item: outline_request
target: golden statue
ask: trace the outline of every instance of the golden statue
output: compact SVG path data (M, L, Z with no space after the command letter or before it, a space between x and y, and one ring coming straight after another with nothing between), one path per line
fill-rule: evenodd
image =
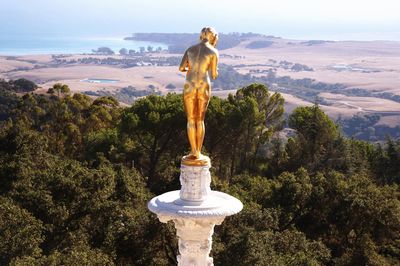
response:
M182 158L182 163L186 165L210 165L210 159L206 156L201 154L201 150L203 143L205 132L205 127L204 122L206 110L209 102L211 87L209 73L210 71L212 79L216 79L218 75L217 69L218 57L218 50L215 48L218 41L218 35L214 28L206 27L201 30L199 43L187 49L184 54L179 69L182 72L187 72L183 93L184 107L187 118L187 132L191 150L190 154Z

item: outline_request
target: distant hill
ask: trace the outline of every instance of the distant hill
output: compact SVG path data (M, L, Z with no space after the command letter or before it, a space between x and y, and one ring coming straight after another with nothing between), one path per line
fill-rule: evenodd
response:
M133 33L131 37L126 37L125 40L148 41L155 42L164 43L168 45L168 49L170 53L180 53L184 52L187 47L194 44L198 41L199 37L199 33ZM219 35L218 49L221 50L228 49L237 46L241 42L253 37L260 37L264 35L253 33L231 33L227 34L221 33Z

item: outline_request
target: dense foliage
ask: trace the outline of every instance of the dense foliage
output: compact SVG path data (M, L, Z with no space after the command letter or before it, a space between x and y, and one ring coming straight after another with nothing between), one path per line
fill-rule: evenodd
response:
M162 224L146 208L147 201L156 194L179 188L179 159L188 151L181 95L171 94L164 96L151 95L137 100L130 108L122 108L113 97L101 97L94 100L82 94L70 94L68 89L59 84L47 95L27 94L20 97L4 87L0 91L0 265L172 265L176 263L177 245L173 224ZM227 192L239 198L245 204L242 212L226 219L222 225L215 228L212 256L216 265L399 265L400 258L400 141L389 140L385 145L375 146L369 143L344 138L336 125L317 106L297 108L290 116L287 122L297 133L288 139L276 137L283 124L283 98L277 93L271 94L263 84L251 84L225 99L212 97L206 117L207 129L204 151L212 157L212 188Z
M39 87L33 82L29 80L23 78L19 78L21 79L5 81L4 79L0 79L0 89L3 91L8 91L19 92L24 93L33 91Z
M286 93L309 102L317 102L326 106L330 106L335 103L320 97L321 92L325 92L341 94L348 96L373 97L392 100L399 102L398 95L396 97L389 93L381 94L377 93L373 93L367 90L357 88L349 89L345 84L339 83L330 83L320 82L310 78L294 79L288 76L277 76L276 71L272 68L282 68L293 72L304 71L313 71L313 69L305 65L289 62L284 60L279 62L270 59L264 66L268 66L271 69L257 70L251 70L246 74L242 74L237 71L234 66L219 64L219 77L213 83L213 87L221 90L232 89L245 86L252 83L258 83L267 84L273 87L274 91ZM358 114L348 118L339 118L338 123L342 128L343 132L347 137L370 141L383 141L389 136L393 138L400 138L400 126L395 124L390 126L380 122L381 119L399 116L396 112L375 112L372 114ZM242 67L246 65L236 65Z
M396 124L389 126L384 124L378 123L384 116L380 114L374 113L376 114L356 115L348 119L339 119L338 123L341 127L344 133L348 136L358 139L362 140L377 141L386 139L389 136L393 138L400 138L400 125ZM393 113L392 117L396 117L397 115Z

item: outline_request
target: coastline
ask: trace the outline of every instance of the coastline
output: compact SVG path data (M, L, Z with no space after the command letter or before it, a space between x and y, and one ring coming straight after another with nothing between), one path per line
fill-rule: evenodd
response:
M37 55L47 55L51 54L55 55L66 54L70 55L77 54L87 54L91 53L93 49L97 49L100 47L108 47L116 53L122 48L137 50L143 47L153 46L155 48L160 47L165 50L168 46L163 43L144 41L139 41L125 40L124 37L60 37L38 36L10 36L6 35L4 36L0 36L0 56L14 56Z

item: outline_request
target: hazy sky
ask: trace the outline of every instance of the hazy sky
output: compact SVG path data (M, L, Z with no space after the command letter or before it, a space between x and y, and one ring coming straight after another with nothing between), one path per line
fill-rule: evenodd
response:
M377 1L365 0L246 0L242 1L232 0L205 0L201 1L181 0L160 0L156 1L146 0L142 1L132 0L0 0L0 34L4 36L14 33L21 35L39 35L43 34L73 36L126 36L133 32L197 32L205 25L211 25L221 32L254 32L294 38L325 39L385 39L400 40L400 3L396 0L381 0Z

